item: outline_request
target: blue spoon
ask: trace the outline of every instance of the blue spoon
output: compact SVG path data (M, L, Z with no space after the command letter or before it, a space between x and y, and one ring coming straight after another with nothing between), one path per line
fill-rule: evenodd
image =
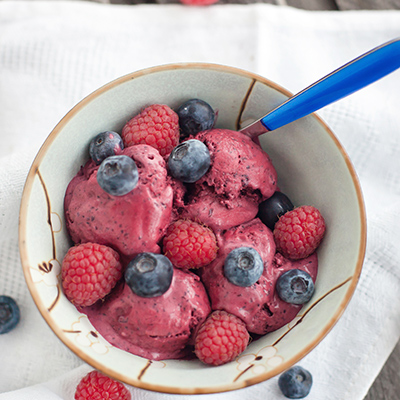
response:
M307 115L349 95L385 76L400 67L400 38L398 38L383 44L358 57L339 68L316 82L290 98L282 104L271 111L263 117L242 129L240 131L254 138L266 132L272 131L278 128Z

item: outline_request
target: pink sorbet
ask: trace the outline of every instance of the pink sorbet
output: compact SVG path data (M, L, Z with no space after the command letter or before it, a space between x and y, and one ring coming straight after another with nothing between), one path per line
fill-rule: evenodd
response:
M262 335L280 328L291 321L300 310L302 306L287 303L281 300L278 296L275 289L276 281L282 273L295 268L308 272L315 282L318 264L316 253L305 259L294 262L286 259L278 253L275 254L275 244L271 230L257 218L247 223L233 228L218 236L219 253L217 259L201 270L201 278L210 297L212 310L222 309L237 316L245 322L249 332ZM227 280L223 271L225 258L232 250L239 247L251 247L257 250L264 262L264 272L256 283L248 287L237 286Z

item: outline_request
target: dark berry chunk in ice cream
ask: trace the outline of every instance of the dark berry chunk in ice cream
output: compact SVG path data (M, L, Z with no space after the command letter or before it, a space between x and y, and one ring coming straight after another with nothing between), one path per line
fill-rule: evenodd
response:
M175 147L171 153L168 160L168 167L172 176L181 181L187 183L194 183L206 173L210 166L210 154L206 145L200 141L195 139L191 139L184 142Z
M307 396L311 389L313 381L310 372L299 366L295 366L281 374L278 380L278 385L284 396L290 399L301 399Z
M8 296L2 295L0 298L0 334L4 334L10 331L16 327L20 319L20 312L19 307L15 301L15 300Z
M89 152L90 156L94 162L98 165L106 158L110 156L117 155L123 150L124 146L121 136L117 132L107 131L97 134L91 141L89 147Z
M310 300L314 293L314 284L312 279L310 275L306 272L302 270L298 269L292 269L282 274L278 279L276 283L276 290L280 298L287 303L296 304L300 305L305 303Z
M137 185L139 177L136 163L130 157L123 155L117 155L115 156L111 156L103 160L97 172L97 181L102 189L111 195L116 196L122 196L133 190Z
M211 106L206 102L202 100L198 99L191 99L184 103L178 108L177 113L179 117L180 135L181 138L186 138L192 135L194 135L201 131L210 129L213 127L215 120L215 113Z
M171 284L173 275L173 266L169 259L163 255L152 253L141 253L130 262L125 272L125 280L133 292L137 295L143 297L153 297L160 296L168 290Z
M232 361L246 349L249 341L249 334L243 321L239 318L223 310L216 310L211 313L199 329L195 338L195 353L200 360L206 364L218 366Z
M240 247L231 251L225 259L224 268L224 275L230 282L238 286L245 287L251 286L258 281L263 272L263 261L259 253L254 249L250 247Z
M265 225L273 231L275 224L279 219L283 215L287 212L293 210L294 206L289 198L282 192L276 191L271 197L267 199L260 203L259 207L258 216Z

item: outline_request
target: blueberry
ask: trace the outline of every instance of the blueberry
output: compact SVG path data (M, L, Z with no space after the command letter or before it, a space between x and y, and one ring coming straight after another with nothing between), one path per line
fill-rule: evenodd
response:
M139 296L144 297L153 297L160 296L168 290L171 284L173 275L173 268L172 264L168 258L162 254L146 253L142 253L137 256L129 263L125 272L125 280L133 292Z
M283 214L294 209L294 206L291 201L283 192L276 191L271 197L267 199L260 203L259 207L258 216L265 225L273 231L275 224Z
M279 387L285 397L292 399L301 399L307 396L311 389L313 381L310 372L299 366L295 366L280 375L278 382Z
M198 99L192 99L187 101L180 106L177 111L179 118L179 122L181 139L194 135L201 131L205 130L210 129L214 126L215 120L215 113L211 106L206 102L202 100Z
M107 157L119 154L124 147L122 138L118 133L110 131L106 131L98 134L91 141L89 147L89 152L90 156L94 162L98 165Z
M246 287L250 286L257 282L263 272L264 267L263 265L263 261L259 253L254 249L250 247L240 247L231 251L226 258L224 264L224 275L230 282L237 286Z
M116 196L121 196L127 194L135 188L138 182L139 176L135 162L130 157L123 155L109 156L102 162L97 172L97 181L102 189L111 195Z
M20 311L19 307L15 301L15 300L8 296L2 295L0 298L0 334L6 333L14 329L19 322L20 318Z
M186 183L191 183L195 182L205 174L210 166L210 154L206 145L201 141L194 139L189 140L181 143L174 148L171 153L168 160L168 167L171 174L174 178Z
M297 269L292 269L279 276L279 277L276 283L276 290L280 298L284 301L291 304L295 304L299 305L308 302L314 294L314 284L311 277L307 272Z

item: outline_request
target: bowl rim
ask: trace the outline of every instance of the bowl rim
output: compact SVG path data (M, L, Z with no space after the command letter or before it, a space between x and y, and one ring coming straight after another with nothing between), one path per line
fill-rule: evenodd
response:
M336 311L324 328L308 346L291 358L287 360L278 367L249 379L213 387L182 388L148 383L135 379L129 379L125 376L103 365L82 350L67 338L64 333L54 322L47 309L40 301L39 295L30 274L26 242L26 224L28 205L34 178L39 167L54 139L68 122L72 118L89 103L105 92L130 80L151 74L170 70L189 69L204 69L224 72L249 78L268 86L289 97L293 94L274 82L257 74L235 67L220 64L193 62L182 62L159 65L147 68L123 75L105 84L82 99L60 120L47 137L34 159L27 176L24 186L20 205L19 218L19 245L20 257L24 275L29 291L41 315L52 330L67 347L84 362L113 378L138 388L164 393L177 394L205 394L226 392L243 388L265 381L281 373L298 362L317 346L330 331L340 318L354 294L361 272L365 256L367 236L366 212L360 182L350 159L347 153L335 135L325 122L315 113L309 114L317 120L331 138L341 154L351 176L356 193L360 215L360 239L358 256L355 269L343 299Z

